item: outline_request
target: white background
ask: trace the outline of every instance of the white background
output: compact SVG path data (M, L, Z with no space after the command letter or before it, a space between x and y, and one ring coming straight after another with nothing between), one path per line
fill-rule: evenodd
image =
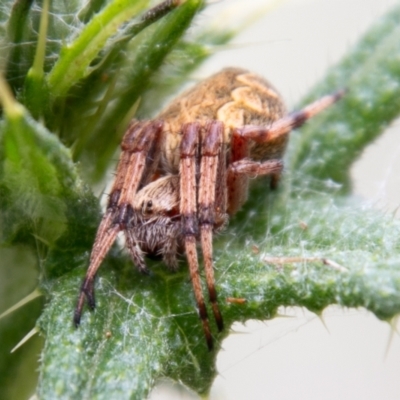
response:
M304 310L281 310L291 318L278 318L264 323L249 321L246 326L238 325L234 327L234 333L225 341L217 363L219 374L212 389L210 398L235 400L248 399L371 399L400 400L400 346L399 323L396 332L387 323L381 322L364 310L345 310L331 308L324 313L324 323L316 316ZM205 77L227 66L245 67L264 76L281 92L290 110L314 83L323 77L327 68L335 64L357 41L367 28L391 7L400 2L393 0L289 0L281 2L239 35L206 63L195 78ZM400 206L400 126L396 121L385 135L368 148L353 168L354 193L373 205L390 213ZM244 16L257 7L274 3L268 0L226 0L217 2L208 8L198 22L206 25L209 19L218 19L222 25L235 16L224 14L228 11ZM196 398L192 394L165 385L152 391L151 400Z

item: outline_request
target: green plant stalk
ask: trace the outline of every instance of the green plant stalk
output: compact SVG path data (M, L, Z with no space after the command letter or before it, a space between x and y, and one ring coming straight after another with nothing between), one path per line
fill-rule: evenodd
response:
M5 51L9 51L8 60L5 70L7 71L6 77L12 84L12 88L14 92L22 85L22 81L25 73L21 67L23 64L23 51L22 44L26 38L26 28L28 24L28 20L29 12L32 6L33 0L26 1L16 1L12 7L9 20L7 22L7 39L12 46Z
M94 15L100 11L102 7L104 7L106 0L89 0L86 4L84 8L80 11L78 15L79 19L87 23Z
M127 21L144 9L149 2L146 0L115 0L110 3L99 13L95 15L85 27L75 41L70 44L66 44L61 50L60 57L48 75L47 80L51 97L57 97L64 96L72 86L88 74L90 70L89 65L104 46L107 40L116 33L119 27L122 23Z
M49 12L49 0L44 0L41 15L38 41L35 56L32 67L29 70L25 79L24 87L25 91L24 96L25 100L25 104L34 118L38 119L41 115L45 113L48 107L48 93L45 80L44 79L44 66L46 51L46 46Z
M17 102L16 102L12 93L9 86L5 80L2 74L0 74L0 103L3 107L4 112L7 117L12 120L16 120L21 117L24 112L22 106Z
M49 0L44 0L41 15L39 34L38 42L35 56L32 68L28 72L28 77L30 77L38 79L42 79L44 75L44 69L43 71L45 57L46 47L46 41L48 25L49 4Z

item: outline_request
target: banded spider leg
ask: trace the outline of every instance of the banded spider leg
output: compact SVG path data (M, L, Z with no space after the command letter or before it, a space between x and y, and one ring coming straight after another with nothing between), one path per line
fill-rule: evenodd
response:
M116 239L118 233L126 228L127 221L133 198L139 188L144 186L150 181L159 161L161 136L163 125L160 121L141 122L133 121L128 128L124 136L121 146L122 151L117 168L116 178L112 187L106 211L98 228L90 259L90 264L83 282L74 315L74 324L79 326L86 296L90 309L95 309L94 283L96 274L102 262ZM138 268L145 271L145 266L143 262Z

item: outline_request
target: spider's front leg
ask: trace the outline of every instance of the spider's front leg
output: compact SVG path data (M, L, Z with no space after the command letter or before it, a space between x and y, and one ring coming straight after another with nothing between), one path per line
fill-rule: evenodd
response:
M159 152L161 134L163 126L161 121L139 122L133 121L125 134L121 145L122 151L119 161L115 180L111 192L106 212L98 228L90 259L90 264L83 282L74 315L75 326L79 325L86 296L90 308L94 309L95 305L94 288L94 282L97 271L120 231L124 229L130 214L130 210L133 199L139 187L149 181L159 159Z
M185 250L187 256L193 288L208 347L210 351L214 346L202 289L196 245L198 233L200 224L200 233L204 258L207 284L215 318L219 329L222 330L223 326L222 318L217 303L217 297L214 285L214 280L212 260L212 232L214 225L214 216L216 177L218 167L222 139L223 125L219 122L213 122L206 126L201 147L201 162L200 171L198 171L198 148L200 136L202 129L201 125L197 123L190 123L183 126L180 153L180 191L181 195L180 206L180 212L182 220L183 238ZM196 173L200 172L199 192L197 196L197 182ZM199 210L196 209L199 203Z
M212 256L212 236L213 230L216 225L215 210L218 210L220 222L225 220L226 200L226 161L222 146L224 126L220 121L213 121L205 125L204 129L197 123L190 123L184 126L181 144L180 160L180 191L181 195L180 212L182 217L183 237L185 249L188 260L191 278L195 296L207 343L209 350L214 347L202 290L196 246L198 232L200 226L200 237L207 285L213 312L219 331L223 330L223 319L217 303ZM200 175L198 186L196 176L199 171ZM200 151L198 155L198 145L201 137ZM222 187L217 191L217 185Z
M225 213L226 207L226 159L222 144L223 140L224 126L222 122L218 121L213 121L208 123L203 131L200 152L201 157L200 166L200 175L198 195L198 211L200 230L201 245L203 254L205 273L209 296L215 319L219 331L223 331L223 320L217 302L217 293L215 287L214 271L212 258L213 254L212 240L213 230L216 225L215 210L219 210L220 213ZM217 192L217 185L220 189Z

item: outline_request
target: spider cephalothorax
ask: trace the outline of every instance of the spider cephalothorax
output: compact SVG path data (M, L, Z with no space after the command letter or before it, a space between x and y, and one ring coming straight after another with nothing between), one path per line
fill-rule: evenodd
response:
M146 272L144 255L161 256L169 268L176 269L178 252L186 253L195 296L208 346L212 348L213 343L201 284L196 244L200 242L209 297L215 319L219 330L223 330L223 321L218 306L214 280L212 256L212 234L226 226L228 218L242 206L247 197L249 177L270 175L272 188L277 185L282 168L282 158L288 139L289 132L339 99L341 92L323 97L300 111L285 115L285 109L279 94L266 80L250 72L236 68L229 68L217 73L180 96L152 121L133 121L127 129L121 145L122 151L106 211L98 230L91 255L89 268L83 284L74 317L75 324L79 324L86 295L90 307L94 309L94 278L100 265L120 231L124 232L128 249L134 263L142 272Z

